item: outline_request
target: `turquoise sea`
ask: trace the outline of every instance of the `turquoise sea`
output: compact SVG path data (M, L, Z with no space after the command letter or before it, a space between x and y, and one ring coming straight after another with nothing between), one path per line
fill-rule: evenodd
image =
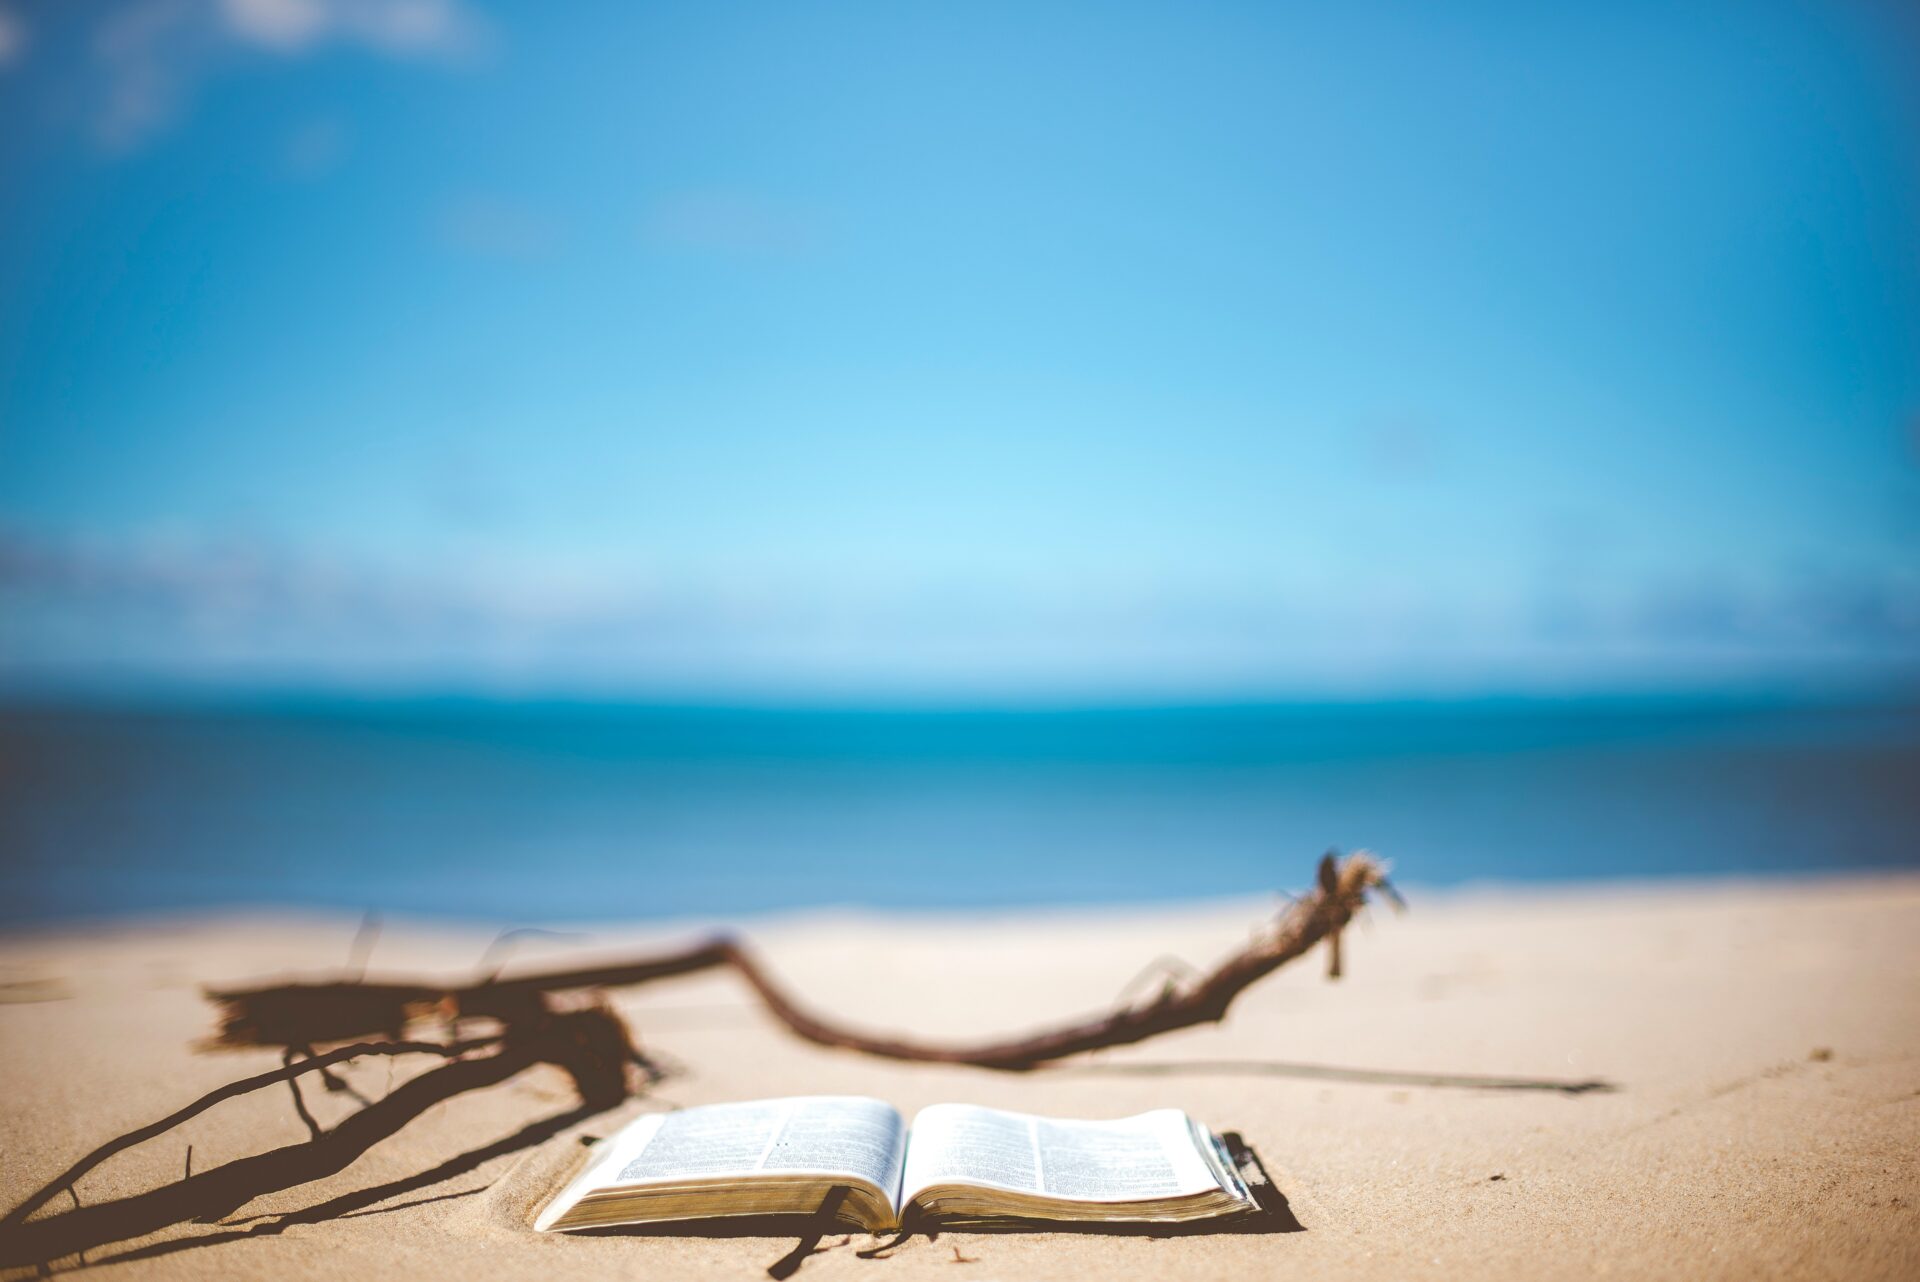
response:
M16 926L59 919L259 905L432 914L507 922L736 914L817 905L940 907L1163 901L1251 893L1299 884L1324 848L1369 846L1392 858L1407 884L1800 874L1920 867L1920 710L1905 704L1808 704L1687 699L1266 705L1048 710L739 709L580 703L305 698L206 706L13 705L0 710L0 921Z

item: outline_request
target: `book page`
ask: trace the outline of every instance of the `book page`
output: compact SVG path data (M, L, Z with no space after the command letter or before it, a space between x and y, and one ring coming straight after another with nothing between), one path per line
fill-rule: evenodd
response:
M974 1106L949 1104L930 1106L916 1117L910 1142L901 1197L902 1207L920 1190L935 1184L961 1182L985 1185L1025 1192L1039 1192L1040 1169L1033 1137L1032 1117Z
M600 1187L706 1179L740 1178L760 1174L845 1174L873 1183L890 1197L898 1187L905 1147L904 1125L898 1113L884 1102L862 1097L822 1096L704 1106L662 1115L647 1133L636 1130L635 1142L620 1153L618 1162L595 1172Z
M1064 1200L1118 1202L1177 1197L1217 1189L1221 1184L1195 1146L1191 1124L1179 1110L1162 1110L1115 1121L1067 1121L964 1105L937 1105L922 1111L915 1120L903 1182L902 1205L930 1186L956 1183L991 1187Z

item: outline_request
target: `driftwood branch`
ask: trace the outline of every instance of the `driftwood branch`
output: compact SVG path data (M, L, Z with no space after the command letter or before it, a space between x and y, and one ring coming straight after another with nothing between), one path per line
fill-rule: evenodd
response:
M464 987L353 982L290 984L209 994L224 1008L220 1042L230 1045L304 1045L384 1032L397 1037L412 1017L426 1013L503 1018L558 991L632 986L713 969L732 969L747 983L770 1014L790 1031L808 1042L896 1060L961 1064L1006 1071L1024 1071L1086 1051L1138 1042L1172 1030L1221 1020L1240 993L1324 940L1329 943L1329 975L1340 975L1340 934L1376 888L1391 894L1382 863L1364 851L1340 860L1330 853L1319 862L1314 888L1290 902L1263 934L1208 973L1179 986L1165 986L1155 999L1033 1034L968 1045L952 1045L883 1036L855 1029L814 1011L797 1001L744 944L727 936L631 961L485 981Z

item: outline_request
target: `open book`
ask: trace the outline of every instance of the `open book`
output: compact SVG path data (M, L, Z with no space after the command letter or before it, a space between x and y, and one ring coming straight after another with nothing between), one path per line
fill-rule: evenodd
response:
M827 1209L838 1218L874 1232L896 1228L910 1209L943 1222L1021 1221L1088 1222L1178 1222L1235 1214L1257 1205L1218 1138L1177 1110L1165 1109L1115 1121L1056 1120L968 1105L940 1104L921 1110L910 1130L900 1113L882 1101L863 1097L816 1096L708 1106L642 1117L605 1142L593 1160L540 1214L534 1227L544 1230L726 1216L813 1213Z

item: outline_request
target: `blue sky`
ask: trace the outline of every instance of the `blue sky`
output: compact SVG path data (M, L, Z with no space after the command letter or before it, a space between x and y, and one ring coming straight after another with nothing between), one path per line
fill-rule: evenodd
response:
M488 4L467 0L0 0L0 682L18 687L193 683L770 695L1140 697L1911 684L1920 661L1920 24L1898 4L1525 6Z

